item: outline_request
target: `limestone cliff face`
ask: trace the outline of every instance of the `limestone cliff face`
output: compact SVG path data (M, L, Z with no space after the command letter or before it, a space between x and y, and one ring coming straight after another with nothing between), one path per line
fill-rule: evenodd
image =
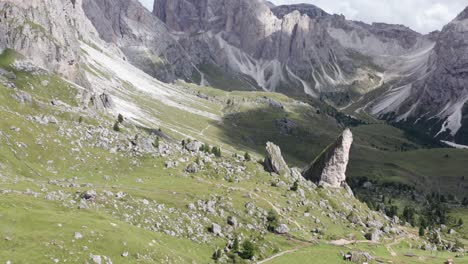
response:
M361 69L367 69L367 65L359 61L354 61L348 57L349 52L330 36L327 26L315 18L296 10L291 10L274 12L275 8L260 0L196 0L156 0L153 13L174 30L185 34L183 45L189 52L190 56L200 65L207 64L215 65L226 72L240 75L246 77L254 82L253 87L259 87L269 91L278 91L297 94L306 94L317 96L323 91L335 89L340 85L348 85L358 78L366 78L367 75L359 74Z
M331 145L314 161L312 165L303 172L303 176L307 179L315 182L319 185L333 187L333 188L346 187L346 171L349 159L349 154L353 139L352 132L347 128L340 137Z
M97 36L96 32L85 16L81 8L81 0L72 1L56 0L33 0L25 1L3 0L0 4L0 49L11 48L24 55L36 64L49 70L61 73L65 77L83 84L84 81L79 69L80 39L93 39Z
M109 43L116 44L124 53L129 61L136 66L158 79L166 82L170 82L179 78L191 81L195 70L189 57L163 23L153 15L136 0L83 0L83 8L87 17L89 18L97 30L101 38Z
M468 113L466 105L468 97L468 7L454 20L446 26L435 36L436 44L429 54L429 58L422 73L418 75L416 80L408 82L403 86L390 91L387 96L379 99L373 107L375 113L381 116L389 116L396 121L408 121L413 123L417 121L418 125L427 127L431 134L443 139L454 140L459 143L468 144L467 132L468 128Z

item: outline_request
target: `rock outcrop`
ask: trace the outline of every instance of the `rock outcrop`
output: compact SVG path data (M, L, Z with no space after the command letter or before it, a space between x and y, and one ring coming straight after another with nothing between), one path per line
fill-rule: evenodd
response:
M326 148L318 158L312 163L310 167L303 171L303 177L316 183L320 186L325 186L337 188L343 187L347 187L346 180L346 171L349 159L349 154L353 139L352 132L347 128L340 137L333 144Z
M79 66L80 58L80 39L93 40L98 40L94 37L96 32L94 28L86 17L81 7L82 0L76 0L74 5L71 1L51 0L30 0L26 1L6 0L0 1L0 51L8 48L12 49L31 60L37 65L49 70L61 73L63 76L84 86L86 82L83 78L82 71Z
M281 149L277 146L274 144L270 142L268 142L266 146L267 156L265 157L264 164L266 170L270 172L276 173L282 175L288 175L292 174L290 169L284 160L284 159L281 153Z
M137 0L83 0L83 8L86 15L95 27L102 39L108 43L115 44L119 47L131 63L159 80L167 82L171 82L179 78L189 81L196 82L192 78L197 70L192 65L191 60L183 49L176 40L176 36L170 33L166 25L153 15Z
M330 89L337 89L339 85L348 86L358 79L362 81L369 76L363 72L375 73L375 71L369 63L353 59L349 51L330 35L329 30L331 22L322 21L320 15L336 18L310 5L293 6L289 8L281 7L272 7L262 0L156 0L153 13L174 30L178 32L179 41L204 75L206 83L218 84L216 78L210 78L209 70L214 68L225 75L216 77L232 79L254 89L260 88L270 91L277 91L289 94L318 96L321 92Z
M449 140L461 144L468 144L468 89L468 7L460 15L447 25L437 34L435 47L428 52L428 60L415 77L405 81L391 90L374 104L372 111L380 117L384 117L392 121L407 122L412 125L416 122L419 127L425 127L429 133L439 139ZM411 69L410 73L415 70Z

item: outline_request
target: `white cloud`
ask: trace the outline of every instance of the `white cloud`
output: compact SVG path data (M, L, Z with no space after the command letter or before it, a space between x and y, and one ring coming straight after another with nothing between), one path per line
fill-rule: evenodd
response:
M407 0L403 1L399 0L303 0L270 0L276 4L310 3L319 7L330 13L343 14L349 19L364 21L368 23L377 22L382 22L396 24L402 24L422 33L427 33L431 31L440 29L458 15L468 4L465 0Z
M153 10L153 6L154 0L139 0L146 8L149 8L147 9L151 11Z

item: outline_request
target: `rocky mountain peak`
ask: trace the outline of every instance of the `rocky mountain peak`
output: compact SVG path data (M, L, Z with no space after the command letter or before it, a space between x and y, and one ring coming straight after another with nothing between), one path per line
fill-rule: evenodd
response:
M456 18L455 20L464 20L468 19L468 7L466 7Z
M309 168L308 168L303 172L303 176L307 179L315 182L319 185L328 186L335 188L346 187L346 171L349 159L349 154L353 139L352 130L346 129L338 139L331 145L324 150L321 155L319 155Z
M310 4L295 4L293 5L286 5L276 6L272 8L271 9L274 14L279 18L282 19L286 15L293 12L294 11L299 11L300 13L301 14L306 15L313 19L323 17L327 17L332 16L320 8L314 5Z

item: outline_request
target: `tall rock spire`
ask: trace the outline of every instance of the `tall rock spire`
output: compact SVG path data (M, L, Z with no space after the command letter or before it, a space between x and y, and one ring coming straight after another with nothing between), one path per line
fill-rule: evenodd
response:
M353 139L352 132L347 128L340 137L336 141L336 142L326 148L307 169L303 172L303 176L307 179L315 182L319 185L337 188L342 187L347 187L346 182L346 171L349 159L349 154Z

